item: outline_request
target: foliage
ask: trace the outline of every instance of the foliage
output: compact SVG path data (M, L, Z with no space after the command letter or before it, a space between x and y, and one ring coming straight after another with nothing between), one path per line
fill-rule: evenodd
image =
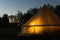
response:
M22 12L20 11L18 11L17 16L20 23L22 22L21 16L22 18Z
M54 8L56 9L54 10L56 14L60 17L60 5L58 5Z
M22 15L22 20L24 24L26 21L27 21L37 12L38 8L31 8L27 11L28 12Z
M2 19L2 23L9 23L8 15L6 14L4 14Z

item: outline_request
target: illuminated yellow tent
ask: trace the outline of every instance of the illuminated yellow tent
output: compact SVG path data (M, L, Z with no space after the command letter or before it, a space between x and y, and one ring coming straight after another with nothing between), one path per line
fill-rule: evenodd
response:
M45 5L40 9L39 10L30 20L28 20L22 27L22 32L20 33L27 34L41 34L45 31L48 32L48 31L52 32L56 29L59 29L60 27L58 26L53 26L56 25L60 25L60 20L58 16L54 13ZM50 26L49 27L49 25L50 25Z

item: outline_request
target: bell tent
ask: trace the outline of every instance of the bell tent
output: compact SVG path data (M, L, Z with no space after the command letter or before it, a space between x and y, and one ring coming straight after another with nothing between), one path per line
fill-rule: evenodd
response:
M60 20L58 16L53 12L50 10L48 6L44 5L41 9L39 9L37 13L29 20L22 26L21 25L22 29L22 32L20 33L25 34L41 34L45 31L46 32L51 31L49 32L53 32L57 29L60 29L60 27L57 25L60 25Z

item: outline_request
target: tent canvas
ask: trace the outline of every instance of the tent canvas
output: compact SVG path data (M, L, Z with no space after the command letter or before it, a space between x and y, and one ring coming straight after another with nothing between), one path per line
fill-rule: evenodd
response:
M50 31L54 31L56 29L60 29L60 27L58 26L59 27L55 26L38 26L39 25L60 25L60 20L58 16L53 12L45 5L40 9L39 9L37 13L29 20L22 26L22 32L20 33L27 34L35 34L33 33L38 34L39 34L43 33L44 29L46 32L47 30ZM38 25L36 26L33 25Z

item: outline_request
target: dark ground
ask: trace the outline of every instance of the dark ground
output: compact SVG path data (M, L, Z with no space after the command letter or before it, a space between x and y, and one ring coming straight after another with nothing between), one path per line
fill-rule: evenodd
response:
M15 24L11 24L1 23L0 26L0 40L16 40L16 25Z
M20 35L22 36L16 36L16 32L17 32L16 28L16 24L0 24L0 40L60 40L60 30L58 30L53 33L44 33L41 35L36 35L24 36Z
M60 40L60 32L55 33L57 32L53 33L49 33L40 35L36 35L24 36L15 36L18 38L15 40Z

